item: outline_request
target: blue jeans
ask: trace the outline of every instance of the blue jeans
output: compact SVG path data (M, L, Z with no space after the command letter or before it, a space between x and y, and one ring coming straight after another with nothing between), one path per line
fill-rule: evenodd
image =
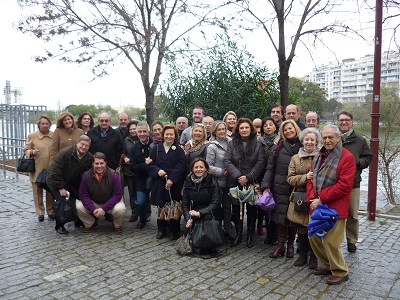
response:
M149 193L141 192L142 191L137 191L136 194L136 199L135 204L138 210L139 220L139 222L144 223L146 223L146 205L149 200Z

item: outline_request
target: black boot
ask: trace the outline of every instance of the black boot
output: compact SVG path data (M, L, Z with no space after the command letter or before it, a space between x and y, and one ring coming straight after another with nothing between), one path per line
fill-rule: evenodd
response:
M254 231L254 227L248 227L247 230L247 238L246 245L248 248L252 248L254 246L253 241Z
M234 240L231 244L231 246L235 246L239 245L242 241L243 225L243 220L241 220L237 226L236 224L236 236Z
M276 223L272 221L271 221L267 223L266 227L267 235L265 241L264 239L264 244L275 245L277 242L277 234Z
M232 246L236 246L241 243L242 239L243 227L243 220L240 220L240 205L232 205L232 221L234 222L236 230L236 235L233 241L230 245Z
M309 253L309 269L316 269L318 265L318 260L311 246L308 238L307 237L307 241Z
M246 204L247 210L247 238L246 245L248 248L252 248L254 246L253 242L253 238L255 229L255 226L257 214L257 206Z
M294 254L294 243L296 235L296 228L293 226L287 226L288 228L287 245L287 252L286 257L289 258L293 258Z
M298 247L300 251L300 255L296 261L294 262L294 266L299 266L299 267L304 265L307 263L308 245L308 238L307 234L300 234L299 232L298 237Z

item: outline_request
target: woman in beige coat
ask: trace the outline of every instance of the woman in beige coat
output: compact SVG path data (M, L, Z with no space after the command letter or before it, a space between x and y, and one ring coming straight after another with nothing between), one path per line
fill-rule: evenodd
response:
M45 210L43 199L43 189L38 187L35 182L38 175L43 169L47 169L49 167L50 157L50 151L54 133L49 130L51 126L51 120L46 116L42 116L37 120L38 131L29 134L27 142L24 148L24 152L27 157L34 157L35 161L35 172L30 173L29 176L32 186L35 210L38 217L39 222L44 221L44 215L46 211L50 219L54 219L53 206L54 199L50 193L46 191L46 208Z
M64 148L72 145L76 144L79 137L84 134L83 130L77 127L74 121L74 118L72 114L68 112L63 112L58 117L52 145L50 155L50 163L59 151Z
M299 248L300 254L299 258L295 261L294 266L304 266L307 262L307 255L310 250L309 268L314 270L317 266L317 260L310 246L307 234L308 233L307 226L309 222L309 212L296 212L294 208L294 201L293 192L306 192L306 186L307 180L312 179L313 173L311 171L313 159L315 156L319 154L319 145L321 140L321 136L318 130L314 128L306 128L301 133L299 137L300 141L303 145L299 150L298 154L294 155L291 159L288 169L288 174L287 181L294 189L289 199L289 205L287 213L287 217L291 223L292 222L296 229L298 236Z

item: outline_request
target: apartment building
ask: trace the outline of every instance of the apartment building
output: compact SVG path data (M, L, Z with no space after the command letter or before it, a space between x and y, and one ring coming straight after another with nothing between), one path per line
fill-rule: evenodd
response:
M372 93L373 85L374 55L367 55L359 59L350 58L342 60L342 63L331 63L313 69L312 72L305 76L305 80L318 84L323 89L327 91L328 99L335 98L341 103L352 102L364 102L366 95ZM381 79L381 86L400 88L400 52L394 51L387 51L382 54Z

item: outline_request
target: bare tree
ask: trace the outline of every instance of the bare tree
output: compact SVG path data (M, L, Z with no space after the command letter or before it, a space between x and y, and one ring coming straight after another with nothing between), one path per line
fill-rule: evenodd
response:
M154 119L154 98L161 72L162 62L169 48L181 37L201 23L205 18L191 12L186 0L83 0L79 1L65 0L18 0L20 7L32 9L36 12L23 17L19 22L18 27L22 32L33 34L37 37L59 47L53 50L46 50L46 55L36 57L36 61L43 62L52 58L57 58L65 62L80 63L91 63L94 78L107 75L107 71L112 64L128 61L140 75L145 94L146 102L145 106L146 110L147 122L151 123ZM186 14L190 14L191 18L186 18ZM174 27L174 34L170 33ZM176 26L180 21L179 28Z
M284 106L288 105L289 86L289 72L291 64L295 55L298 44L301 43L307 48L312 45L306 45L305 36L312 37L308 40L313 44L319 41L323 43L320 37L323 33L347 34L351 32L356 33L342 22L334 19L338 9L342 4L344 12L346 10L345 5L350 3L349 1L327 0L292 0L288 1L282 0L272 0L264 1L265 6L261 6L257 2L249 0L239 0L230 2L240 10L240 18L245 21L255 24L263 29L277 54L279 67L279 74L278 78L281 94L281 104ZM243 27L252 30L255 28L250 25L243 25ZM246 15L251 17L246 20Z

